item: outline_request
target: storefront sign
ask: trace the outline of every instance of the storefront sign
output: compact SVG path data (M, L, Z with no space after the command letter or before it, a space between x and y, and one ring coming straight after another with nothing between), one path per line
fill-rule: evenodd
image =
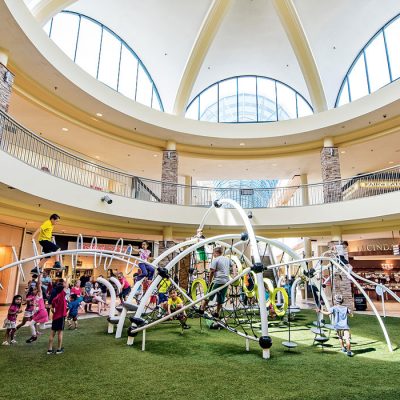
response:
M369 239L367 240L353 241L349 242L348 252L350 256L361 255L383 255L394 254L396 248L399 244L400 239Z

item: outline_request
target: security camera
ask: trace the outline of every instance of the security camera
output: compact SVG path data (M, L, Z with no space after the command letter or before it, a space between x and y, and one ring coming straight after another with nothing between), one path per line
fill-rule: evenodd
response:
M113 200L107 195L105 195L105 196L101 198L102 203L103 202L106 202L108 204L112 204Z
M248 218L251 219L253 218L252 210L251 212L250 210L247 214Z

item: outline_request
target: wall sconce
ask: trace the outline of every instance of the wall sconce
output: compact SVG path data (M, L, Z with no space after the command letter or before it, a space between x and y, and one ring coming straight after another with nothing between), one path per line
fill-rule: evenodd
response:
M112 204L113 202L113 200L107 195L105 195L105 196L101 198L102 203L103 202L106 202L108 204Z

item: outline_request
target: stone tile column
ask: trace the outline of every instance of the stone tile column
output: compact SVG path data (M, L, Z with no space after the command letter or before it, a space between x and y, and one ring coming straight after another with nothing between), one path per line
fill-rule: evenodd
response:
M176 142L168 141L167 145L166 150L163 151L162 170L161 182L161 202L166 203L173 204L177 204L178 196L178 190L177 186L178 180L178 154L176 150Z
M337 147L334 147L332 138L324 138L324 146L321 151L320 155L321 159L321 165L323 185L323 189L324 203L337 202L341 201L342 199L341 183L340 181L341 177L340 168L339 152Z
M354 307L353 304L354 304L353 300L351 282L343 272L336 271L334 275L333 284L333 297L337 294L342 295L344 301L343 305L347 307L352 311ZM332 241L335 242L342 241L341 229L337 226L333 226L331 229L332 235Z
M8 57L7 51L0 48L0 109L5 112L8 112L13 83L14 81L14 76L7 67Z

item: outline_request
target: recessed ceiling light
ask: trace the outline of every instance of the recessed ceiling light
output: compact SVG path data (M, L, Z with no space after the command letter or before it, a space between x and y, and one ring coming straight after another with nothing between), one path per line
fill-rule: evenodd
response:
M153 157L158 157L158 154L153 154Z
M221 168L222 166L222 164L218 164L217 167Z
M274 163L270 165L274 166L272 167L275 167L279 164Z
M96 159L100 159L100 156L96 155L95 157Z
M241 146L245 146L245 144L246 143L242 142L238 144Z
M97 114L96 112L96 116L101 117L103 116L103 114L98 112Z
M69 129L65 127L64 128L63 126L62 131L67 132L69 131Z
M94 117L92 117L90 118L94 121L98 121L98 119Z
M394 164L394 161L389 161L389 164Z
M342 149L341 154L345 154L346 152L347 151L343 150Z

